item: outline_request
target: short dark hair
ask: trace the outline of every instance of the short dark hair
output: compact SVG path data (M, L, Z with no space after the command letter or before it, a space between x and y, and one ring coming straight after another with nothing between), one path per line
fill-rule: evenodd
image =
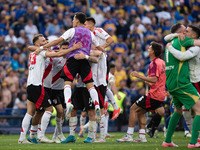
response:
M177 33L175 32L180 28L182 24L181 23L177 23L173 25L170 30L172 34L173 33Z
M151 45L153 50L156 57L159 57L161 55L163 47L162 45L158 43L153 41L153 42L150 43L150 45Z
M92 17L88 17L87 16L86 21L94 23L95 26L96 22L94 18Z
M69 42L68 41L64 41L60 44L60 48L61 47L64 45L69 45Z
M32 41L34 45L35 43L39 38L39 37L43 37L43 35L41 34L35 34Z
M85 14L81 12L77 12L75 15L75 18L78 19L81 24L84 24L86 20L86 15Z
M110 69L113 68L115 68L115 64L114 63L110 63Z
M191 30L193 31L197 34L198 38L197 36L198 39L200 36L200 28L197 27L192 25L187 26L193 29Z

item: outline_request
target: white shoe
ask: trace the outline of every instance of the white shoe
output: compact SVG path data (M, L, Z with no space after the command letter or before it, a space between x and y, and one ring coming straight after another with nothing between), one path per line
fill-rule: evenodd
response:
M191 138L191 134L190 133L186 133L185 136L187 138Z
M67 103L66 115L65 113L66 120L69 120L71 116L71 112L74 107L70 102L68 105Z
M114 138L115 136L108 133L106 134L106 138Z
M60 139L59 141L58 137L53 137L52 140L54 143L60 143Z
M63 133L59 134L58 133L58 138L62 141L64 141L66 139L63 134Z
M147 142L146 138L142 138L138 137L138 138L133 141L135 142Z
M49 139L45 136L43 137L37 138L38 140L38 142L43 143L54 143L54 141Z
M127 135L126 134L123 138L115 140L118 142L133 142L133 138Z
M25 139L23 140L18 140L18 144L33 144Z
M105 138L101 138L103 137L99 138L100 139L93 141L96 143L102 143L106 142Z

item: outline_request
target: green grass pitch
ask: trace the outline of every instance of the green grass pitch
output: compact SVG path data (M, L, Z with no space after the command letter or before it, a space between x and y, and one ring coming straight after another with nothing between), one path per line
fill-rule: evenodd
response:
M161 145L164 139L163 132L156 133L156 136L157 134L159 138L150 138L146 135L148 143L132 143L134 142L128 143L119 143L115 140L122 137L126 134L124 132L118 133L120 132L113 132L112 135L115 135L115 138L108 138L106 139L106 143L83 143L83 140L87 137L81 138L79 138L77 132L76 135L76 142L74 143L60 144L40 144L42 143L36 144L19 144L17 143L19 136L20 135L0 135L0 150L176 150L181 150L188 149L187 146L190 140L190 138L185 138L184 136L184 132L175 132L174 136L173 137L173 142L180 146L177 148L163 148ZM138 132L136 132L135 134L134 132L134 137L138 137ZM47 137L51 138L53 134L48 134ZM66 137L69 134L65 134Z

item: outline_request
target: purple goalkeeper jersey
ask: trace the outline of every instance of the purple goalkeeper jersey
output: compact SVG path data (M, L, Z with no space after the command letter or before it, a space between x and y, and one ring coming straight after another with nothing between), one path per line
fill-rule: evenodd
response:
M82 48L75 50L67 54L67 59L71 58L69 57L73 57L77 54L78 54L79 51L83 52L86 55L90 55L90 53L92 41L91 31L88 29L82 26L78 27L75 27L75 33L73 37L70 41L69 48L71 48L72 47L74 42L76 41L76 43L80 42L81 40L82 44Z

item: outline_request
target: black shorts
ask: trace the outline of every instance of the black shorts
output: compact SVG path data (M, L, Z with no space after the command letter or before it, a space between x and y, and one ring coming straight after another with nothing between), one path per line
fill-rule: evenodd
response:
M39 86L29 85L27 88L27 93L28 97L27 95L28 100L29 100L35 104L36 108L37 109L43 110L41 109L46 108L52 106L51 100L50 100L48 95L44 88L40 85Z
M72 104L74 105L74 109L78 110L87 111L91 109L95 109L94 104L95 103L93 103L87 88L83 87L79 87L78 89L77 87L72 95Z
M55 106L61 104L64 109L66 108L66 105L64 97L64 90L53 90L52 88L52 102L53 106Z
M107 86L99 85L101 86L95 87L98 94L99 100L99 102L100 108L104 108L105 97L106 93Z
M107 67L106 80L107 84L108 83L109 75L110 67L110 63L107 59Z
M72 57L68 59L64 67L60 77L64 79L66 81L71 81L71 83L74 79L74 78L77 74L77 73L81 76L82 80L85 84L92 82L93 82L92 75L91 67L88 61L88 60L85 59L77 60L73 57Z
M158 108L163 107L164 106L164 102L159 101L146 96L145 94L144 96L142 96L135 102L137 106L138 106L148 111L157 109Z
M52 89L50 88L44 87L44 88L48 95L50 100L52 101Z

